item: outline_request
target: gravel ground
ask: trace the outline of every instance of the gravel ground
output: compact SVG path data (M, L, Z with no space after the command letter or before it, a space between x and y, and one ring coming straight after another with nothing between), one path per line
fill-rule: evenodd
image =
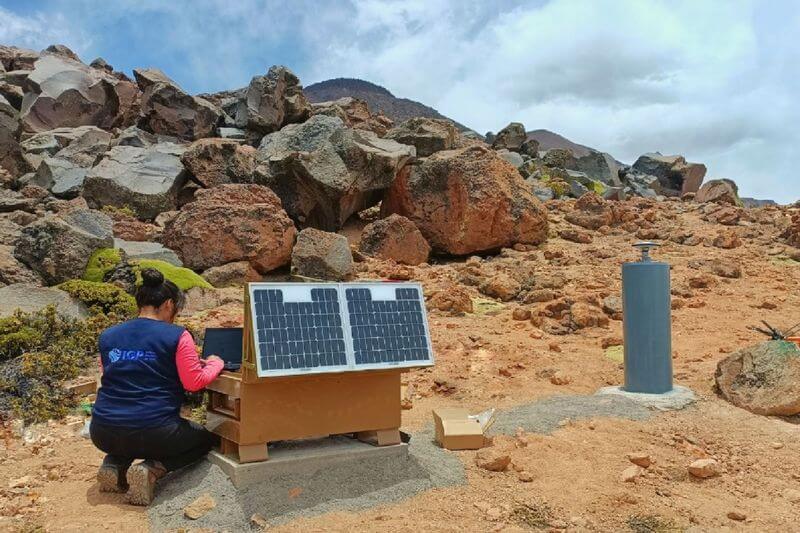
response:
M462 484L466 482L463 466L457 454L445 451L434 444L432 429L414 434L409 444L409 457L383 458L345 463L319 471L272 477L269 484L254 485L238 491L217 466L204 462L171 475L162 481L156 501L148 511L152 531L159 531L188 527L209 528L220 531L241 531L250 529L250 517L256 512L274 524L287 522L299 516L317 515L332 511L355 511L398 501L431 488ZM614 396L554 396L498 414L490 434L513 433L519 426L530 432L551 433L562 420L598 417L618 417L641 421L652 415L649 410L628 399ZM205 492L216 500L216 507L200 519L191 522L183 516L183 508Z

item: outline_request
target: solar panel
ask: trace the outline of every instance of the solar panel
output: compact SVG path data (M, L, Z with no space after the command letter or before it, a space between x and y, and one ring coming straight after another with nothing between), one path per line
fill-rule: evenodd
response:
M257 362L257 374L261 377L402 367L428 366L434 363L421 286L415 283L307 283L298 284L251 283L249 289Z

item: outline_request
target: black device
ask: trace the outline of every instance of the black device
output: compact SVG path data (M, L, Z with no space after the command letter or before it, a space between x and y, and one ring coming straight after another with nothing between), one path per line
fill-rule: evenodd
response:
M205 332L202 355L204 359L211 355L218 355L224 362L224 370L233 371L238 371L241 366L242 356L243 328L207 328Z

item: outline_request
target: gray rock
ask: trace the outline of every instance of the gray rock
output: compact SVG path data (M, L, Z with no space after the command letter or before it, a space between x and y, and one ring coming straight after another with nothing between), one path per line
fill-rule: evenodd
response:
M344 281L351 278L354 272L354 264L349 244L346 237L308 227L299 233L292 254L291 270L293 274L310 278L334 281Z
M13 245L20 234L23 226L16 222L10 219L10 215L3 215L0 219L0 245Z
M542 160L545 165L552 168L570 169L575 170L576 168L576 160L573 154L570 150L558 148L554 148L546 151L542 156Z
M128 241L121 239L114 239L113 247L124 251L128 259L147 259L164 261L179 267L183 266L182 262L175 252L159 243L153 242L146 242Z
M158 69L134 69L134 75L142 93L139 126L148 131L158 134L173 136L186 140L192 140L213 136L221 116L221 110L203 98L192 96L184 92L177 84Z
M55 305L59 314L76 319L82 319L89 316L89 312L84 304L64 291L54 288L42 287L26 283L19 283L0 288L0 318L10 316L18 309L24 312L32 313L41 310L50 305Z
M439 151L455 148L458 132L453 123L447 120L440 120L420 117L416 117L408 120L388 131L383 138L392 139L403 144L415 146L418 157L427 157Z
M602 195L606 189L606 185L599 181L591 178L586 173L571 170L567 170L565 180L569 183L572 190L572 195L578 198L587 192L592 191Z
M538 157L539 147L539 142L535 139L526 139L522 144L519 151L521 154L526 155L534 159Z
M389 139L381 139L371 131L347 129L339 118L316 114L305 123L283 127L280 131L265 136L259 148L256 180L269 187L281 198L284 209L298 224L329 230L338 230L350 215L378 203L383 191L389 187L398 173L415 156L415 148Z
M0 245L0 284L32 283L36 285L41 285L41 280L38 275L21 263L13 254L14 246Z
M158 139L157 136L149 132L144 131L136 126L131 126L119 133L117 137L111 141L111 147L118 146L129 146L141 148L147 147L157 143Z
M645 154L639 157L631 168L639 173L651 175L657 177L660 183L661 189L660 193L669 196L678 196L688 193L696 193L702 183L706 173L706 168L703 164L687 162L684 157L679 155L665 156L657 152Z
M19 128L19 116L17 110L12 107L4 97L0 94L0 169L5 169L13 178L17 178L22 175L33 170L30 164L25 158L22 149L17 139L17 132Z
M607 187L605 191L602 196L605 200L625 201L627 197L624 187Z
M94 165L101 156L108 150L112 136L109 132L105 131L93 126L87 126L77 129L81 131L75 132L74 139L68 142L67 145L56 153L55 157L72 162L76 165L88 168Z
M246 132L245 130L233 127L218 127L219 137L223 138L235 140L246 140Z
M622 185L619 175L619 167L613 157L607 153L599 152L592 152L587 155L577 158L573 169L587 174L590 178L615 187Z
M543 185L536 179L530 179L525 181L530 183L533 193L540 201L546 201L555 199L555 194L553 190L549 187Z
M631 168L623 177L623 181L626 193L630 195L648 198L654 198L661 193L661 183L657 177L651 175L639 173Z
M237 127L250 130L264 134L276 131L288 124L301 122L307 119L311 113L311 106L304 95L299 80L288 68L281 66L272 66L265 76L257 76L252 79L242 100L237 103L235 122Z
M98 208L107 205L119 207L130 206L140 218L149 219L155 218L161 212L175 209L178 192L186 181L186 174L180 158L185 149L178 145L166 143L143 148L128 146L117 146L108 151L106 155L86 176L83 194L90 206Z
M100 212L87 209L77 209L56 215L49 215L25 227L16 243L14 253L15 257L39 274L50 285L81 277L92 254L96 249L111 247L113 243L112 221L108 216Z
M522 156L516 152L511 152L507 150L498 150L498 155L503 159L511 164L518 169L524 165L524 161Z
M33 66L34 62L38 59L39 53L33 50L11 46L0 45L0 63L6 71L23 70L30 70Z
M33 212L38 202L35 198L27 198L18 192L5 189L0 189L0 213L7 213L20 210L21 211Z
M527 140L527 134L523 124L517 122L513 122L498 132L491 143L494 149L506 149L512 151L519 151L522 145ZM488 133L487 136L487 143L488 139Z
M55 157L45 157L42 161L33 177L27 184L38 186L48 190L56 197L64 199L71 199L77 197L81 192L88 168L81 167L67 160Z
M98 142L107 149L111 134L94 126L81 126L79 127L63 127L36 133L20 143L26 154L49 155L54 155L82 137L87 137L74 151L81 152ZM90 160L86 160L85 164L89 166L94 162L94 157ZM97 148L92 148L96 156L98 152Z
M22 103L21 118L23 129L28 132L40 132L61 127L75 127L85 125L94 125L102 128L125 127L133 120L138 94L136 86L129 81L119 79L101 70L91 68L80 62L60 54L45 53L35 62L34 67L26 79L26 93Z

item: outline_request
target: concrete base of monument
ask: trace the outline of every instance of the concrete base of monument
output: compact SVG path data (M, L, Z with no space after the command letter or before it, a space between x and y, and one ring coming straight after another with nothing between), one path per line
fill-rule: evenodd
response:
M290 476L307 476L322 471L337 471L348 472L347 463L358 464L366 461L379 460L404 460L408 458L408 445L404 443L387 446L376 446L345 436L333 436L324 438L276 442L269 445L269 460L251 463L239 463L235 459L216 450L209 453L207 457L211 463L219 466L237 488L243 488L254 484L267 483L274 479Z
M696 401L696 397L693 391L686 387L675 385L672 390L665 393L659 394L636 393L625 391L622 386L606 387L599 390L596 394L601 395L613 395L627 398L645 407L661 411L675 410L679 410L684 408Z

